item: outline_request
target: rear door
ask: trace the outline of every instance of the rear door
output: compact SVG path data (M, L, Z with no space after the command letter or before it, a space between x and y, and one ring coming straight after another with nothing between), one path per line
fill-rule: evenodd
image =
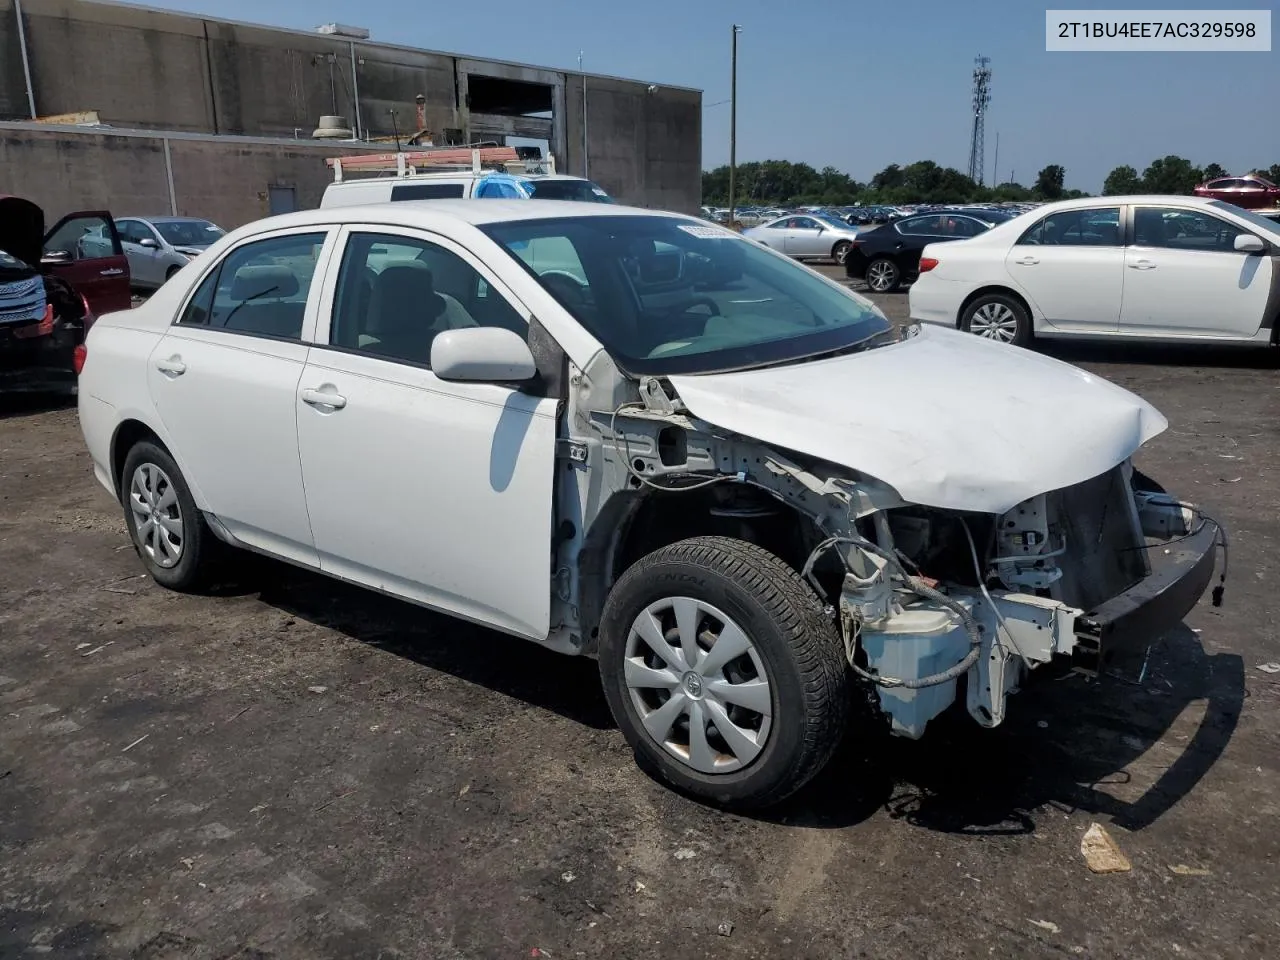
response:
M330 227L310 225L252 237L231 248L205 274L149 358L148 385L175 456L189 480L200 490L208 508L240 542L312 568L319 565L306 508L297 437L297 391L316 321L316 299L312 279L321 273L332 246Z
M130 309L131 301L129 264L124 254L118 232L110 213L103 211L84 211L70 214L62 218L45 236L41 266L46 273L63 279L86 298L93 316Z
M1083 332L1112 333L1118 331L1125 270L1125 257L1120 224L1120 205L1060 210L1048 214L1023 233L1010 249L1005 261L1007 274L1053 327Z

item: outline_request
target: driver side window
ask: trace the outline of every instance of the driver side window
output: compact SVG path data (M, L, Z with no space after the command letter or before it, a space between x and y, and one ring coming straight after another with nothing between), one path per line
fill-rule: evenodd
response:
M348 240L339 273L329 339L332 346L429 368L433 338L444 330L483 326L501 327L525 336L528 328L523 316L482 277L475 268L453 252L428 241L406 236L355 233Z

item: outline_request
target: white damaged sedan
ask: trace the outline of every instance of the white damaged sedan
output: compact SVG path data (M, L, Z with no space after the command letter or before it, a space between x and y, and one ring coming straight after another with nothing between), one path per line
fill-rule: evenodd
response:
M595 656L614 717L636 753L676 788L727 805L758 808L789 796L822 768L844 733L859 686L875 693L883 720L895 734L914 738L959 695L978 724L993 728L1029 672L1055 661L1094 671L1115 647L1139 643L1180 621L1212 582L1221 530L1197 508L1166 494L1131 467L1131 455L1168 425L1155 409L1125 390L1057 361L939 328L895 330L871 303L775 252L694 218L589 203L440 201L326 209L272 218L229 233L139 308L99 318L80 353L79 416L98 480L119 502L145 570L171 589L191 589L238 548L257 551L573 654ZM1018 413L976 422L973 407Z

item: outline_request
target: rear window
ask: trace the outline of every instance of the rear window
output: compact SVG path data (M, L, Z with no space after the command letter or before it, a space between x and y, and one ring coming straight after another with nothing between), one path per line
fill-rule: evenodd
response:
M391 201L401 201L431 199L442 199L463 198L465 192L464 185L460 183L413 183L397 185L392 188L391 195Z

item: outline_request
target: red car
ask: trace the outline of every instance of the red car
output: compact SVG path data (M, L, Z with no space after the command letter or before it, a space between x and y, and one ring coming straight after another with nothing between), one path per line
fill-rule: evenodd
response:
M129 269L112 216L103 210L67 214L46 235L43 210L33 201L0 194L0 369L35 367L72 368L74 349L81 341L96 316L131 307Z
M1280 206L1280 188L1266 179L1256 174L1243 175L1245 176L1220 178L1195 186L1194 195L1227 202L1246 209L1260 209Z

